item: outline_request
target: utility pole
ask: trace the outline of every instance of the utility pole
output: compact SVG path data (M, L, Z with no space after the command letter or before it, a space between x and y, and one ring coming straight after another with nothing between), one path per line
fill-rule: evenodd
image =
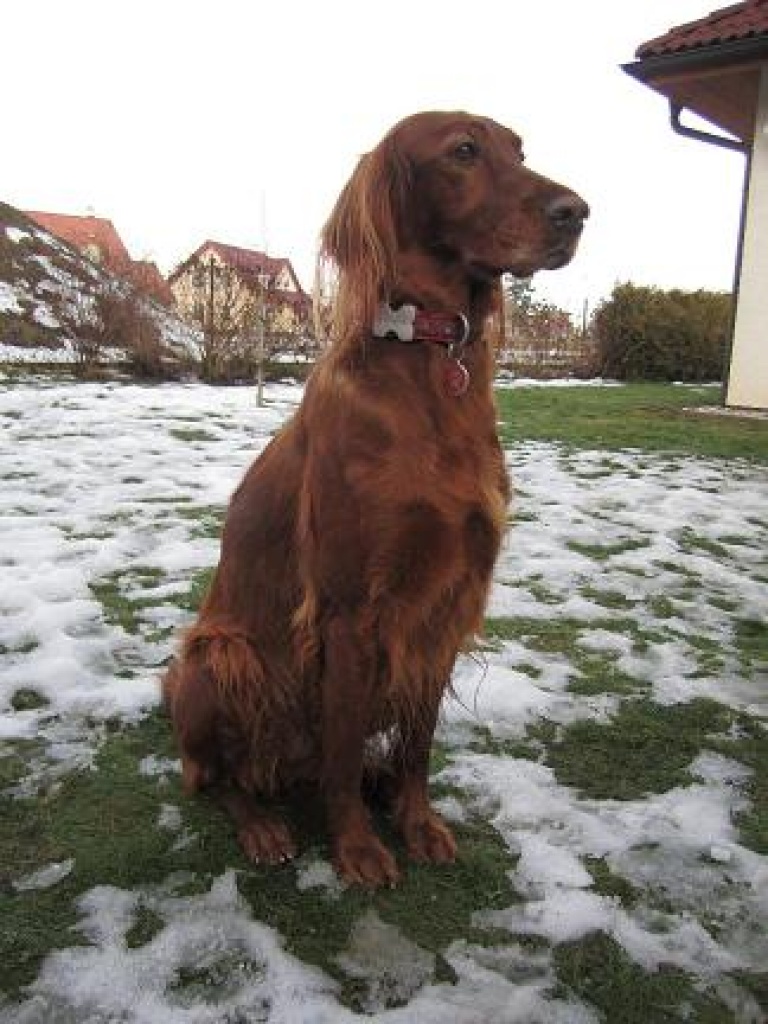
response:
M586 339L588 330L589 316L589 298L585 296L582 307L582 320L581 329L582 339Z
M262 407L264 403L264 372L265 350L265 321L266 311L264 297L264 285L259 282L259 297L257 311L257 403L258 407Z
M264 388L266 345L265 341L267 309L266 304L266 265L263 276L258 279L259 292L257 326L257 407L262 407L264 403ZM262 188L260 196L262 247L265 260L268 260L267 215L266 210L266 192Z
M208 263L208 351L212 363L215 343L214 308L215 282L215 269L213 256L210 256Z

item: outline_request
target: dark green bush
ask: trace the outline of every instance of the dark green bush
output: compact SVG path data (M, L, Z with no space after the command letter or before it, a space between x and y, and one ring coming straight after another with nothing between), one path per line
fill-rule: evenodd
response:
M598 347L602 374L623 380L644 379L667 381L716 381L722 378L732 317L732 296L728 293L701 290L690 292L636 286L630 283L616 285L611 296L598 307L594 315L593 328Z

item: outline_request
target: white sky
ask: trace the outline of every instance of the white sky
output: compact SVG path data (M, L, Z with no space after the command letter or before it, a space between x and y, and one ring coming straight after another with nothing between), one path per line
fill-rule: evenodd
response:
M359 155L372 147L395 120L420 109L464 109L493 117L522 133L529 165L580 190L594 210L579 253L571 268L536 278L537 292L573 310L608 293L617 280L689 288L731 288L743 173L743 157L675 136L669 126L666 101L619 70L639 44L718 5L716 0L635 0L634 4L593 0L472 0L390 0L385 4L297 0L281 4L239 0L110 0L11 0L0 7L0 94L3 98L0 199L22 208L111 217L134 257L152 256L166 272L207 238L259 248L290 257L305 287L311 286L316 235Z

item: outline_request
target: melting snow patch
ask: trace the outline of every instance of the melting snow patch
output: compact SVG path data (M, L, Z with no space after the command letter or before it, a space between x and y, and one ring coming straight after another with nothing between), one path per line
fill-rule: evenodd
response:
M157 822L158 828L173 832L177 832L181 830L183 824L180 810L177 805L166 804L162 804Z
M330 898L337 899L346 887L340 879L329 862L321 860L314 860L298 868L296 884L299 891L320 890Z
M28 231L20 229L10 226L6 226L5 231L7 238L13 243L18 243L24 240L32 237L31 233Z
M38 303L33 310L33 319L42 326L52 329L57 329L62 326L48 305L44 303Z
M362 982L359 998L360 1008L369 1014L409 1002L417 991L431 979L435 964L434 957L401 934L397 928L382 921L372 908L354 924L346 952L338 957L338 963L350 976Z
M71 858L61 862L54 862L13 883L14 888L18 891L25 891L47 889L57 884L70 875L74 866L74 862Z
M7 313L13 315L22 314L23 310L19 303L17 289L8 283L0 280L0 312Z
M757 716L768 713L766 675L740 643L739 624L765 621L765 585L759 563L768 542L765 518L768 490L764 468L745 463L643 454L569 452L554 445L521 444L508 453L521 518L506 540L494 587L492 613L528 624L477 660L461 658L453 682L460 702L445 702L440 734L451 762L438 778L461 791L441 803L449 818L470 820L478 812L497 829L515 859L512 881L524 902L482 920L559 942L597 928L609 933L648 971L665 962L693 972L702 984L734 968L763 971L768 958L768 858L743 847L735 822L748 808L749 769L706 749L689 766L692 784L631 801L591 800L561 784L546 763L465 749L479 726L498 742L523 740L530 725L609 717L624 694L579 695L572 686L582 658L614 668L640 695L668 703L705 695ZM39 740L45 757L13 791L25 796L73 769L89 767L102 730L84 722L109 718L135 719L158 702L158 675L173 643L169 630L189 620L180 598L217 557L218 541L200 526L206 510L223 508L247 465L297 404L300 387L269 386L267 408L257 410L253 388L212 389L201 385L17 384L0 393L0 415L7 449L0 506L5 522L0 555L0 737ZM223 1024L230 1021L346 1024L360 1018L340 1004L336 983L290 958L273 931L254 922L228 871L205 896L182 899L171 886L158 893L95 889L81 902L84 932L93 945L51 954L22 1007L0 1011L5 1023ZM585 1024L597 1018L577 1002L555 999L551 954L510 945L490 951L458 942L443 954L455 978L438 984L435 958L374 914L360 921L342 958L355 990L387 1024ZM306 861L297 874L298 890L334 894L337 883L327 862ZM126 938L142 905L151 909L163 926L144 946L133 948ZM587 869L595 859L635 897L631 907L602 891ZM171 803L156 820L177 845L190 842ZM179 761L150 756L138 768L162 781L179 770ZM112 592L131 611L130 633L113 613L108 599ZM536 642L560 621L570 630L562 645ZM20 688L40 694L41 707L15 708ZM0 305L27 301L20 291L0 288ZM206 439L191 445L180 428L205 428Z
M150 776L163 776L169 774L181 774L181 763L180 759L174 758L162 758L155 755L148 755L139 762L138 770L141 775Z
M253 921L247 906L238 894L234 872L229 871L214 882L208 895L183 899L170 893L145 894L104 887L93 889L79 903L83 918L80 929L91 945L53 952L48 958L37 981L29 988L29 999L2 1019L9 1024L49 1024L53 1021L89 1021L100 1024L118 1020L140 1024L219 1024L224 1021L273 1022L305 1021L330 1022L334 982L288 956L274 931ZM141 908L148 908L162 920L163 928L146 944L132 949L125 940Z

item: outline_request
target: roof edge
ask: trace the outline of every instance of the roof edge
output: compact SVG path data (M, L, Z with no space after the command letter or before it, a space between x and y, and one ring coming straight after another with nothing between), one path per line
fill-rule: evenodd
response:
M629 75L642 82L648 82L662 74L720 67L727 67L755 60L763 60L768 62L768 36L764 35L692 48L659 55L653 55L621 65L622 69Z

